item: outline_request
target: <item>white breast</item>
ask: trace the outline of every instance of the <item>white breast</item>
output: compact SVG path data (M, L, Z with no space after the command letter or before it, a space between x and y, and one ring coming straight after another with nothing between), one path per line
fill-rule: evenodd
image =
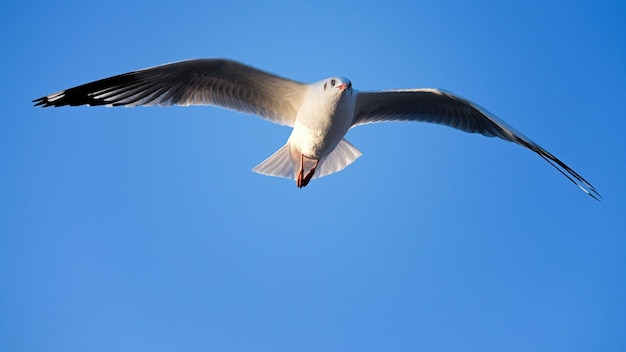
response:
M335 99L327 94L319 94L319 92L312 92L312 94L308 94L299 111L294 124L293 130L289 138L289 142L291 146L309 158L318 159L328 155L338 144L351 126L355 103L355 95L348 91L339 100L339 95L335 95Z

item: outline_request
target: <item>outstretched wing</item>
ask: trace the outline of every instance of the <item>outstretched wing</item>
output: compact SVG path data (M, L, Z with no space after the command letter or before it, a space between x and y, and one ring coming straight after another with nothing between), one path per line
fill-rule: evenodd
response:
M436 89L415 89L411 90L400 90L377 92L358 92L353 121L353 126L376 122L393 121L408 121L427 122L445 125L467 132L480 134L491 137L496 136L508 141L514 142L531 150L539 155L585 192L595 199L600 200L601 196L592 185L572 169L553 155L531 140L501 120L483 110L473 103L452 94Z
M33 100L35 106L50 107L86 105L128 106L173 105L214 105L242 112L255 114L279 124L293 126L296 115L306 93L306 85L298 82L280 77L237 62L223 59L195 59L161 65L111 77L85 84Z

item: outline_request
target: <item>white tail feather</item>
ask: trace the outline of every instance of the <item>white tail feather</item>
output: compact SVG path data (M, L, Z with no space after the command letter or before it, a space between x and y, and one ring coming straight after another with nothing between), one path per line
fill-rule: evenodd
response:
M313 177L318 178L340 171L349 165L362 155L360 151L345 139L342 139L339 143L328 156L321 159ZM269 157L252 169L252 171L269 176L271 176L294 179L295 171L295 166L290 155L290 144L286 144Z
M353 162L363 154L346 139L342 139L332 152L327 156L322 158L313 178L323 177L342 170Z
M294 175L294 165L290 157L289 143L285 145L258 165L251 170L264 175L293 179Z

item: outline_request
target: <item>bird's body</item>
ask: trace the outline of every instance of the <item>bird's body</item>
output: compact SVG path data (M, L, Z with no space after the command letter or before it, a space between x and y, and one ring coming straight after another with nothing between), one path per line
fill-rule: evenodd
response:
M315 83L303 103L296 117L292 132L289 138L289 143L296 147L306 156L318 159L328 155L345 135L351 126L355 99L349 83L344 83L347 79L333 78L325 81ZM335 81L334 87L330 87L329 81ZM327 89L321 88L327 84Z
M156 105L214 105L260 116L276 123L293 127L292 132L284 146L254 169L257 173L295 179L298 187L305 187L312 178L324 176L341 170L358 158L362 153L343 138L350 128L367 123L387 121L416 121L438 123L469 132L498 137L521 145L537 153L585 192L596 199L602 198L594 187L572 169L541 147L499 119L470 102L452 94L436 89L414 89L376 92L360 92L353 90L351 81L342 77L332 77L309 85L280 77L231 60L217 59L196 59L157 66L103 79L65 90L34 100L36 106L93 105L122 106Z
M309 89L296 117L291 134L287 142L290 153L290 159L294 165L301 164L301 176L298 168L294 177L299 187L305 186L314 174L310 171L316 168L320 162L324 164L325 160L343 138L351 126L354 109L354 97L350 82L343 78L332 78L314 84ZM305 179L298 182L299 177Z

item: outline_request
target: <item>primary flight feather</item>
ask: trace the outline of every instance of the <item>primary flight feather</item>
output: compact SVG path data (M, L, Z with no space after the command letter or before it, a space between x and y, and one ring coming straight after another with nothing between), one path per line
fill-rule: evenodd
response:
M68 89L33 100L35 106L52 107L86 105L127 106L212 105L258 115L275 123L292 127L292 132L286 144L271 156L252 170L261 174L295 179L297 187L305 187L312 178L321 177L341 170L357 159L362 153L343 138L350 128L364 124L387 121L412 121L442 124L467 132L498 137L521 145L535 152L553 166L586 193L598 201L602 197L589 182L560 160L507 124L468 101L452 94L438 89L414 89L371 92L360 92L353 89L351 81L342 77L334 77L308 84L280 77L234 61L222 59L195 59L156 66L99 80Z

